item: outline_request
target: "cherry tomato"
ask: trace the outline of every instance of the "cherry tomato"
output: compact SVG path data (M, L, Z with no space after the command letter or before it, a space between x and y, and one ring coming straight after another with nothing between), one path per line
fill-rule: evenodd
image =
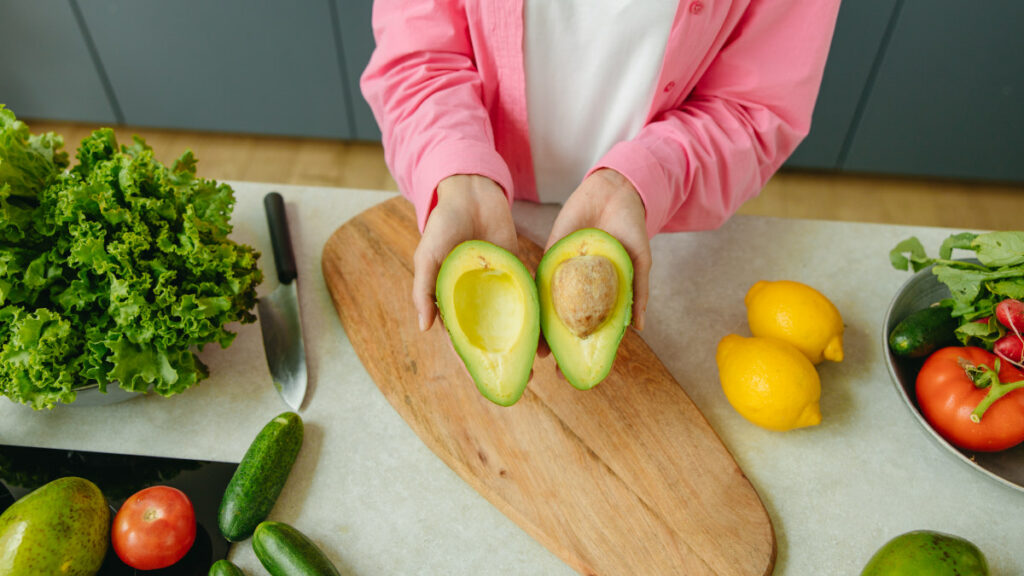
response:
M977 388L974 382L981 366L995 369L997 356L979 347L947 347L934 352L923 364L916 381L916 395L923 416L941 436L954 445L963 449L981 452L993 452L1003 450L1024 442L1024 387L1010 391L987 407L978 422L972 421L972 415L988 394L988 388ZM999 382L1003 385L1024 381L1024 373L1002 360L998 374Z
M196 534L196 523L194 510L190 500L181 490L168 486L153 486L135 493L124 502L115 517L111 532L112 545L119 558L127 565L140 570L152 570L167 567L179 561L192 547Z

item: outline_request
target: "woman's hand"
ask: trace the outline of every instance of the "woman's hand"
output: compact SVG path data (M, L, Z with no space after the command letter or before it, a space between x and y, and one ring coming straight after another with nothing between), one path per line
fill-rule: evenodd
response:
M600 229L610 234L620 241L632 260L634 269L632 324L636 330L643 330L648 296L649 273L652 262L649 238L647 234L644 204L639 194L627 178L615 170L604 168L595 171L582 182L565 203L554 223L545 251L562 238L578 229L590 227Z
M437 203L429 217L414 255L413 301L417 311L420 330L425 331L432 327L436 314L435 286L439 269L444 259L455 246L464 241L476 239L491 242L513 253L517 253L517 236L507 198L500 186L488 178L477 175L455 175L442 180L437 186Z

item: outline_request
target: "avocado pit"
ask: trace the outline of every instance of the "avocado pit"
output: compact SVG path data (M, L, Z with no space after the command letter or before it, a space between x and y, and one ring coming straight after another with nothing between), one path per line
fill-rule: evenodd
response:
M614 265L606 256L587 254L568 259L557 266L551 286L551 298L557 316L577 338L585 338L596 331L608 318L616 303L619 287L618 275Z

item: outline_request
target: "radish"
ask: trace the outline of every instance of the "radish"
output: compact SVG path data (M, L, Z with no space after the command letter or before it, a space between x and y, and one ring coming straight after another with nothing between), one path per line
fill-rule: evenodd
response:
M1024 367L1024 340L1012 333L1007 333L993 344L993 351L995 354L1019 367Z
M1022 331L1024 331L1024 302L1011 298L1007 298L998 303L995 308L995 314L1000 323L1020 336Z
M995 313L997 320L1012 332L1005 335L996 342L993 347L994 353L1019 367L1024 367L1024 336L1022 332L1024 328L1024 302L1011 298L1007 298L998 303L995 308Z

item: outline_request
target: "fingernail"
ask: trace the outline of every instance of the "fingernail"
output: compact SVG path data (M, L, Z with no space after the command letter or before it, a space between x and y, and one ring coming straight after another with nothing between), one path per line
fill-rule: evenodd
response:
M426 330L426 318L421 314L418 315L419 328L421 332Z

